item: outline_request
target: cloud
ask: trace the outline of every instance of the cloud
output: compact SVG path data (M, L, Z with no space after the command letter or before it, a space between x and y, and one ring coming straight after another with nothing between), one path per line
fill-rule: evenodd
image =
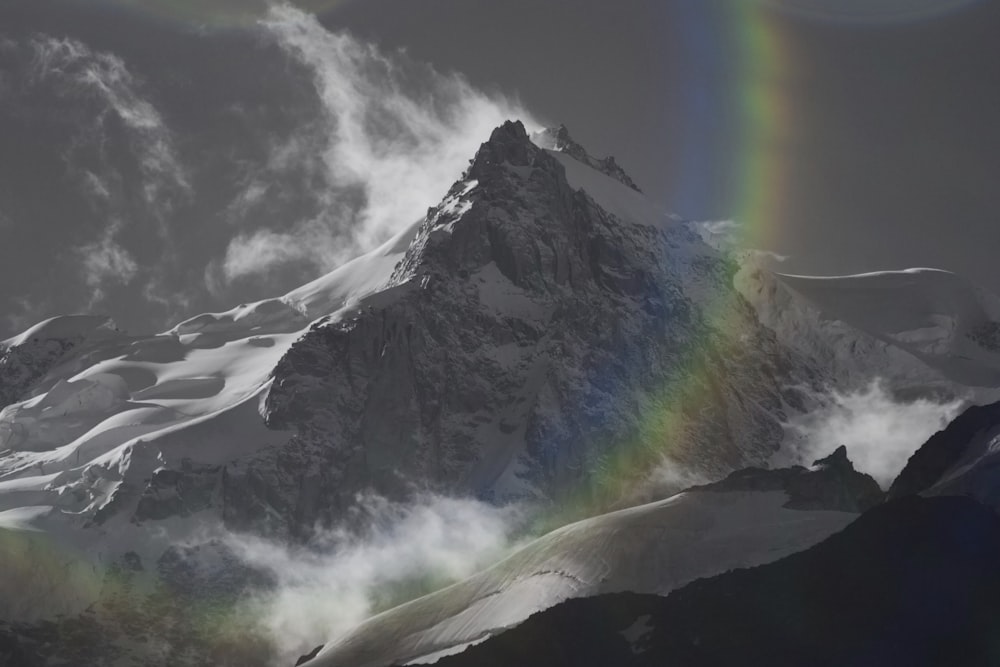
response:
M112 222L106 229L101 238L80 248L78 253L81 258L83 274L86 283L92 291L88 309L105 297L105 287L109 284L126 285L134 279L138 271L138 266L132 255L114 239L121 224Z
M741 245L743 230L742 226L734 220L720 220L718 221L692 221L692 225L705 243L714 248L727 251L737 248Z
M910 456L934 433L942 428L960 412L964 404L961 400L939 402L928 399L901 401L894 398L880 381L875 381L862 390L848 393L833 392L822 401L823 407L791 420L786 426L793 443L775 460L777 464L797 463L805 466L832 452L843 444L856 468L873 476L883 488L887 488L902 469Z
M80 260L80 273L90 292L88 309L105 298L108 286L131 284L140 274L151 276L156 270L140 271L139 264L123 239L129 228L144 223L154 223L141 232L158 240L158 261L167 261L171 255L171 241L166 218L178 204L189 201L193 195L187 171L174 148L174 138L160 113L143 92L144 86L118 55L94 50L76 39L36 35L27 41L31 57L28 77L31 84L54 93L59 100L65 101L78 123L63 159L80 192L104 223L94 240L74 252ZM144 284L143 291L157 303L163 302L154 283ZM124 153L117 148L122 139L128 150Z
M723 253L733 253L741 259L752 259L767 265L773 263L783 263L791 257L768 250L755 249L747 247L747 232L742 223L732 220L718 220L716 221L693 221L689 223L707 245Z
M237 235L228 245L222 264L222 270L227 281L260 273L276 266L304 260L316 266L322 266L327 258L338 254L337 238L321 220L311 219L297 224L291 232L276 232L265 229L250 233Z
M510 547L511 537L523 514L514 508L500 508L473 500L428 495L411 504L393 503L371 495L362 499L350 521L355 528L344 527L326 532L306 548L297 549L247 536L230 536L226 542L250 566L268 572L277 583L276 589L257 597L251 606L287 664L303 653L348 631L379 609L416 596L468 576L499 558Z
M152 103L141 94L141 83L130 71L120 57L110 53L94 51L78 40L39 35L30 41L33 52L32 73L34 80L61 83L63 95L97 101L98 108L93 129L96 142L106 142L104 123L107 115L112 113L126 130L136 155L139 168L143 176L143 195L147 204L171 208L176 200L189 194L190 188L187 174L173 147L173 138L162 117Z
M237 197L230 210L244 213L262 198L261 186L273 175L295 170L306 172L302 180L309 183L315 211L302 219L237 236L227 251L223 264L226 280L266 273L282 263L303 262L323 271L375 245L419 218L441 198L495 126L514 116L532 122L520 105L499 95L489 95L472 87L460 74L441 73L398 52L388 54L343 32L328 32L313 15L287 5L272 8L260 25L265 35L299 67L307 71L321 110L317 121L304 124L293 137L275 140L265 172L248 177L245 192Z

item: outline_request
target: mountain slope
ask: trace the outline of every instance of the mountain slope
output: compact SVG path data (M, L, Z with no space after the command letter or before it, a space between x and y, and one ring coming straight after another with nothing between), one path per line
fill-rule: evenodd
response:
M780 279L829 314L909 352L955 381L970 385L997 387L1000 379L1000 299L961 277L949 272L932 269L911 269L903 271L888 271L836 277L818 277L781 275Z

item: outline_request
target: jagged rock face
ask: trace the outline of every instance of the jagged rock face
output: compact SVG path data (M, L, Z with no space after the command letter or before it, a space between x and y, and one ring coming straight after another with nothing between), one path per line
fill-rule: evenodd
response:
M815 462L812 469L796 466L790 468L774 469L747 468L733 473L723 480L715 483L695 488L699 490L724 492L733 491L783 491L790 497L785 506L792 509L811 510L825 510L849 512L863 512L882 502L884 495L877 483L871 476L858 472L848 458L846 448L841 446L832 454Z
M780 444L780 385L785 357L771 334L757 323L752 309L731 289L733 267L682 226L655 227L618 220L569 185L559 162L530 142L520 123L510 123L496 130L442 206L432 210L386 288L346 316L318 323L292 347L278 365L265 407L269 426L298 429L295 439L279 453L265 452L263 456L300 466L288 479L314 479L310 498L300 495L295 504L301 520L322 508L342 508L356 490L370 485L390 494L404 491L408 479L419 479L446 490L475 493L485 497L552 496L589 482L600 473L603 458L622 443L644 439L648 456L666 450L674 460L711 475L765 460ZM737 320L722 327L712 320L710 308L727 308ZM683 426L675 430L648 426L651 413ZM696 302L688 293L695 288L713 295L710 304Z
M913 454L888 491L888 498L897 498L920 493L949 495L968 494L989 505L1000 508L1000 491L996 484L996 463L995 444L1000 434L1000 402L987 405L970 407L955 419L944 429L935 434Z
M637 192L642 192L639 188L623 169L618 164L612 156L601 159L592 156L578 143L571 136L564 124L554 128L547 128L532 136L533 141L543 147L563 152L622 183Z
M969 498L906 498L875 508L839 533L812 548L773 563L699 580L664 597L627 593L572 600L534 616L517 627L434 663L442 667L497 667L511 665L559 667L676 665L686 667L725 665L911 665L948 667L995 664L1000 601L1000 578L995 564L1000 556L1000 518Z

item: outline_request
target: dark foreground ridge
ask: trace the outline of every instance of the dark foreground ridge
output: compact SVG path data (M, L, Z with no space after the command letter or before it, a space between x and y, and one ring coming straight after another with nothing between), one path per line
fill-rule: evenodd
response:
M888 491L888 498L897 498L926 491L937 483L945 472L958 462L977 435L987 430L1000 426L1000 401L986 406L972 406L956 418L944 429L936 433L913 454Z
M924 498L912 496L874 508L838 534L811 549L768 565L729 573L693 583L665 597L627 593L572 600L535 615L520 626L436 663L441 667L583 667L768 665L772 667L812 665L891 665L955 667L997 665L1000 658L1000 518L990 510L967 497Z

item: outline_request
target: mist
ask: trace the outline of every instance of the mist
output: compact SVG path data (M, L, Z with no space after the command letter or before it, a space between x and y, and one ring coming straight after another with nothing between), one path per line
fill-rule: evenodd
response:
M882 488L887 488L902 469L911 455L933 434L948 424L964 408L963 400L941 401L923 399L900 401L893 397L881 381L873 381L869 386L854 392L831 392L821 403L822 407L793 419L785 425L792 442L774 462L780 465L794 464L807 465L830 454L841 445L846 447L850 459L857 469L872 476Z
M476 500L426 495L409 504L394 503L377 496L363 497L343 526L324 531L304 547L296 548L250 536L230 535L226 540L230 549L250 567L267 572L276 583L276 588L257 594L248 605L285 664L294 664L295 658L320 644L332 642L376 612L414 598L466 577L499 559L509 551L526 515L521 507L496 507Z

